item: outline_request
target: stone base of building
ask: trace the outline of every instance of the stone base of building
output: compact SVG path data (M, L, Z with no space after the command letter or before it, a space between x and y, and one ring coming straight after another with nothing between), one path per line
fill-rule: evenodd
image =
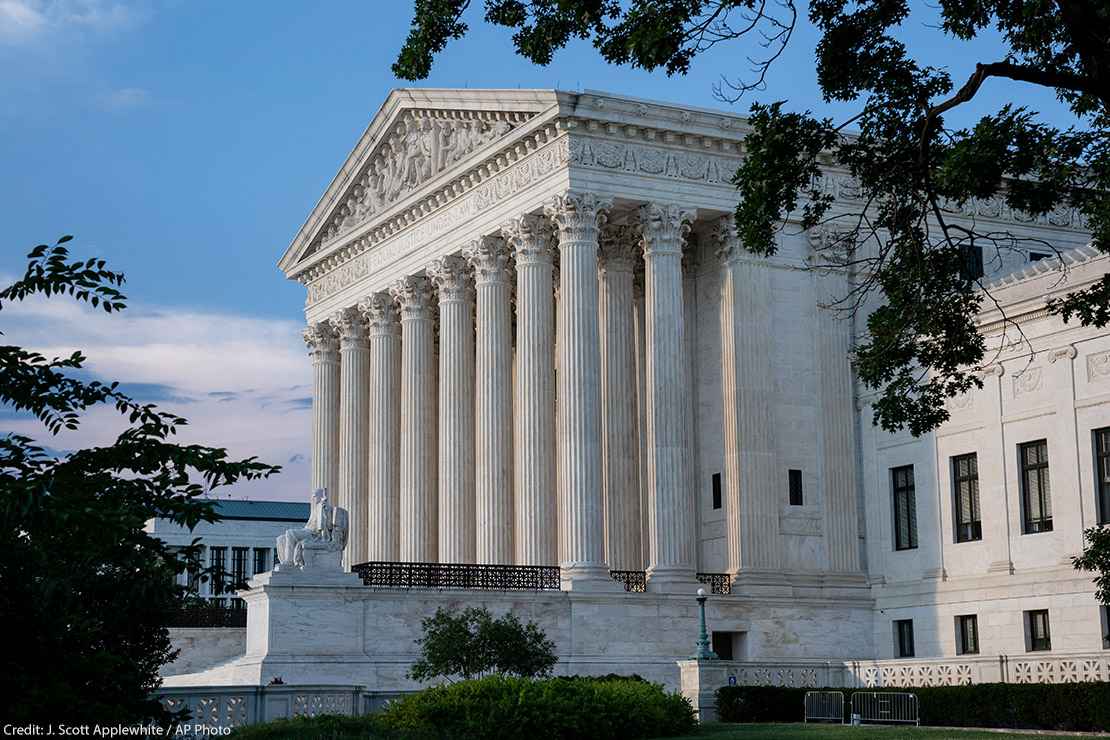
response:
M557 674L636 674L677 691L681 685L678 663L693 654L699 630L694 584L690 593L563 591L499 592L416 589L376 589L363 585L355 575L338 573L326 578L281 572L259 575L242 595L248 610L245 654L205 671L166 677L165 686L267 685L277 677L286 684L361 685L374 692L410 691L422 686L406 676L417 657L422 621L441 608L485 607L496 614L512 611L523 621L533 621L557 644ZM782 581L766 595L749 595L744 592L709 597L706 617L711 631L725 633L743 660L799 660L813 657L841 661L872 654L872 598L862 578L843 577L832 581L799 577L796 582Z

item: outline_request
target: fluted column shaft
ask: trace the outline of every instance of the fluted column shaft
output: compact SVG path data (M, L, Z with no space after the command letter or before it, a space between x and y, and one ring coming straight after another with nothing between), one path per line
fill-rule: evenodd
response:
M649 484L653 493L655 510L652 533L652 561L648 569L649 589L668 590L694 583L695 569L690 560L692 531L690 517L685 419L689 398L686 382L683 288L681 259L684 240L691 214L673 205L647 204L640 209L645 260L646 368L649 474Z
M515 561L521 565L551 565L558 562L556 551L556 527L552 525L556 513L554 372L555 358L552 235L545 218L527 214L502 228L513 250L516 262L517 296L516 446L513 468L515 479Z
M420 275L402 278L390 289L400 309L401 328L400 455L400 535L399 540L400 560L410 562L436 562L438 553L438 525L436 375L438 370L434 350L434 335L435 327L433 294L428 280Z
M400 555L400 415L401 329L397 309L390 295L383 292L373 295L359 306L367 320L369 347L369 471L367 559L373 561L397 561Z
M830 571L855 572L860 571L860 545L858 537L857 482L855 430L855 409L850 355L852 347L852 312L838 312L835 303L847 296L849 287L846 275L839 270L815 274L817 302L816 351L817 357L821 421L824 503Z
M304 330L304 339L310 351L313 373L312 427L313 445L312 450L311 485L313 489L325 489L333 506L338 504L339 454L338 445L340 393L340 363L338 339L332 327L326 322L319 322Z
M735 574L742 570L775 568L778 563L778 492L782 487L775 485L773 425L770 405L774 388L771 364L770 282L768 270L744 253L737 236L733 219L730 215L719 220L715 234L718 254L722 261L722 281L720 310L725 466L723 484L727 524L726 534L729 571Z
M345 567L366 561L367 549L368 437L369 416L368 401L369 355L366 329L360 313L355 307L341 310L331 321L340 338L340 393L339 482L338 505L346 509L349 515L350 529L347 547L344 556Z
M648 466L649 462L647 424L646 353L646 321L644 275L642 270L634 272L633 281L634 319L637 411L637 438L639 458L639 467L640 532L642 555L637 570L646 569L647 565L653 561L651 532L653 528L654 508L653 498L649 483Z
M512 336L510 252L500 236L485 236L470 244L465 255L474 271L476 296L475 427L475 466L476 558L479 563L510 564L514 562L513 532L512 439Z
M560 524L564 533L565 559L561 565L564 589L604 589L615 583L609 578L605 562L603 506L601 489L600 356L598 321L598 234L606 203L591 194L556 196L547 209L558 227L560 259L560 327L558 388L561 442L559 447L564 520Z
M474 419L474 293L465 258L452 254L437 261L428 271L439 292L440 326L439 401L439 562L474 563L476 556L475 514Z
M605 231L601 243L599 282L599 316L601 341L602 475L607 560L611 568L623 570L640 570L643 562L640 533L639 446L636 398L633 316L633 266L639 243L638 228L623 225Z

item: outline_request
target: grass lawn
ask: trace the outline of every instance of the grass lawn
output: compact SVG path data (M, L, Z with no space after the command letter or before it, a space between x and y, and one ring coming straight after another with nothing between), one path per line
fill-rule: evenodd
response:
M856 738L886 740L909 740L951 738L958 740L1002 740L1006 738L1020 738L1027 740L1036 735L968 730L954 730L931 728L879 726L874 725L857 727L822 724L750 724L714 723L702 726L699 732L676 740L778 740L813 739L830 737L848 740ZM1051 737L1083 737L1077 735L1071 736L1055 735Z

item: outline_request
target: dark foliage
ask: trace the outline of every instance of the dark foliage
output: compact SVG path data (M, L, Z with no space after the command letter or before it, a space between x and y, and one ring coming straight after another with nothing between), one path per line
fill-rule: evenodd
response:
M185 419L136 402L118 391L118 385L83 380L73 375L86 361L78 351L66 358L49 358L18 346L0 346L0 405L33 413L50 433L79 427L81 413L98 404L111 404L129 423L113 444L54 455L27 436L0 435L0 586L0 622L15 641L0 657L0 692L6 704L0 711L5 721L128 722L164 718L161 707L148 696L158 684L158 667L174 657L165 625L183 603L184 591L173 580L197 556L196 546L177 553L142 530L148 518L164 517L192 529L198 522L216 520L210 504L197 497L214 487L271 474L278 469L253 460L231 461L223 449L173 443L172 438ZM72 261L62 238L55 246L40 245L31 252L25 276L0 292L0 309L32 296L65 296L111 312L124 309L123 275L106 270L103 260Z
M1084 533L1084 550L1081 555L1072 558L1073 565L1078 570L1096 573L1094 581L1096 587L1095 598L1101 604L1110 606L1110 526L1103 525L1087 529Z
M1086 0L1040 0L1036 2L937 0L935 32L965 41L997 34L1005 47L1001 59L985 59L958 89L946 69L921 65L899 37L912 12L910 0L812 0L807 17L819 33L815 70L825 100L851 102L859 111L844 123L781 110L781 105L753 106L744 159L734 178L740 197L735 217L746 248L759 255L773 255L788 218L806 228L821 226L842 234L821 253L821 261L849 272L853 282L837 308L868 313L867 333L854 359L860 380L881 394L873 406L875 422L888 430L906 428L918 436L948 419L945 400L982 384L976 372L992 360L974 322L983 301L991 298L988 286L967 277L964 267L969 248L984 248L988 265L1010 250L1056 251L1056 245L1003 229L995 230L955 216L974 199L996 198L1036 219L1059 207L1074 208L1087 220L1096 248L1110 252L1110 3ZM516 52L537 64L546 64L573 39L588 39L607 62L676 74L686 73L699 54L722 43L733 43L745 73L718 86L717 95L729 103L764 85L766 72L789 42L799 17L796 0L484 0L485 22L513 29ZM412 29L393 68L397 77L425 79L438 52L469 30L463 18L472 0L417 0ZM1063 319L1101 327L1110 322L1110 274L1048 302ZM950 128L945 115L972 100L986 81L1008 85L1012 102L967 128ZM1051 88L1074 114L1074 127L1058 128L1039 121L1036 113L1019 105L1030 85ZM858 183L858 207L835 205L816 177L820 164L846 168ZM1024 340L1018 327L1007 323L1007 342Z
M410 668L410 677L423 681L438 677L467 679L492 673L530 677L547 676L557 661L554 644L533 621L523 625L512 612L495 619L487 609L471 607L459 612L439 608L433 616L422 621L424 635L416 641L421 646L421 658Z
M403 734L411 732L423 737L480 739L527 738L534 740L611 738L615 740L674 736L691 733L696 725L691 704L679 695L666 693L661 686L640 680L616 678L559 677L538 680L503 676L488 677L430 688L388 705L382 716L383 726Z
M957 727L976 727L1070 731L1105 731L1110 729L1110 682L1056 684L1018 684L1002 683L898 689L866 689L872 691L908 692L917 695L922 725ZM728 686L717 690L718 712L723 722L801 722L804 715L804 695L810 689L763 686ZM843 691L845 695L845 713L850 712L852 690L832 688L822 690Z

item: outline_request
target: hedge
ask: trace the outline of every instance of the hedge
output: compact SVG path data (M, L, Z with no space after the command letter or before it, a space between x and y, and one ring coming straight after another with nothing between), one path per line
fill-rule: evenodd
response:
M1042 684L991 683L957 686L847 690L840 688L810 689L763 686L726 686L717 691L718 712L722 722L799 722L804 718L804 694L811 690L842 691L845 696L845 713L850 712L851 694L860 691L909 692L918 696L921 724L934 726L1077 731L1110 731L1110 682L1087 682L1083 683Z
M492 738L519 737L531 740L593 738L599 737L628 740L689 734L697 728L694 713L689 701L680 695L665 692L661 685L622 677L559 677L544 679L492 676L427 689L392 702L381 715L382 726L404 735L451 738Z
M373 740L400 737L397 733L387 730L376 715L353 717L333 715L322 715L315 717L299 717L292 719L284 719L237 728L230 736L235 740Z

